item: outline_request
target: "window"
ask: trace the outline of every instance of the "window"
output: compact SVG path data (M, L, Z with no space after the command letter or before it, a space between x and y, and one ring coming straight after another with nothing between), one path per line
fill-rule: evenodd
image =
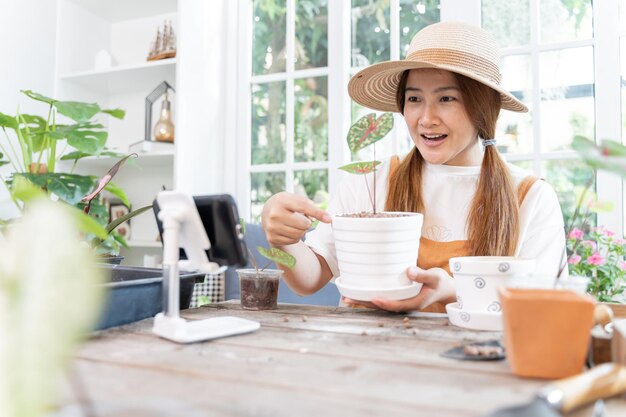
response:
M626 124L626 110L620 110L620 94L626 94L623 69L620 75L620 58L626 63L626 0L607 2L552 0L522 0L511 2L496 0L346 0L330 2L326 0L249 0L251 5L252 57L250 88L249 186L240 193L240 207L249 205L249 219L258 220L263 203L273 193L284 190L305 194L322 205L341 177L337 167L354 159L371 158L371 148L363 150L361 155L350 155L344 142L350 123L370 111L351 102L346 90L349 77L363 67L377 62L403 58L412 37L422 27L441 20L469 20L484 27L495 35L502 49L503 85L530 108L527 114L501 112L497 135L499 151L510 161L549 181L557 191L567 220L572 213L576 200L576 193L591 181L600 200L613 202L616 209L613 213L599 213L596 221L616 231L623 227L622 180L608 174L592 172L569 146L574 135L582 135L592 139L621 138L621 125ZM393 136L376 144L377 159L407 151L412 147L401 116L397 116Z
M327 202L328 180L328 14L327 0L254 0L253 6L252 75L251 79L250 216L253 221L258 221L263 203L274 193L285 190L305 195L322 203Z
M274 193L285 190L308 196L322 207L326 206L329 194L340 176L332 171L350 159L345 148L345 135L351 122L372 111L351 103L344 86L338 91L329 91L329 81L332 76L347 81L351 74L372 63L403 57L412 37L422 27L440 20L439 0L359 0L336 2L329 11L328 0L252 0L252 26L250 94L251 109L249 143L249 194L244 189L240 194L245 198L249 197L249 205L241 201L240 206L248 206L248 210L242 209L242 214L248 213L252 221L259 221L263 204ZM381 143L377 148L378 158L408 151L411 143L400 122L395 124L400 127L392 138ZM329 65L329 46L333 41L340 54L334 65ZM339 27L328 27L333 14L346 17ZM337 108L351 108L347 113L328 114L332 100ZM335 125L345 132L329 132L329 122L333 117L340 120ZM344 45L341 35L345 28L351 32ZM353 158L368 158L369 148ZM332 153L340 163L330 164ZM342 121L342 114L347 114L348 123ZM343 61L342 54L349 58Z
M580 135L593 139L595 135L594 53L593 22L591 0L572 2L553 0L503 2L496 0L482 0L482 25L495 35L501 48L504 87L511 91L529 107L528 114L501 113L497 134L499 150L512 162L546 179L556 189L567 221L573 212L576 204L576 191L580 192L593 176L593 172L580 162L576 153L571 148L570 144L574 135Z

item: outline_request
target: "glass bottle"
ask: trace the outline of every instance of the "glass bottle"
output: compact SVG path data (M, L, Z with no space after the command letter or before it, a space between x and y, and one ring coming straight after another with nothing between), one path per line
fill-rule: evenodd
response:
M169 142L174 142L174 125L171 119L171 104L168 98L168 93L166 90L165 96L163 101L159 119L154 128L154 137L156 141Z

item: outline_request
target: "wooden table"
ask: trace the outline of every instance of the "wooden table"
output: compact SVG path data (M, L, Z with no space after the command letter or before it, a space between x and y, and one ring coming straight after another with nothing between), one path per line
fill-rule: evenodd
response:
M77 355L73 369L97 416L135 417L152 416L290 416L430 416L480 416L497 408L527 401L546 382L518 378L512 375L505 361L485 362L458 361L441 357L439 353L465 342L501 338L501 333L465 330L449 325L445 315L428 313L398 314L361 309L290 305L281 305L275 311L244 311L237 302L227 302L184 312L183 317L194 319L230 315L261 321L261 329L253 333L188 345L180 345L154 336L151 332L152 319L96 333ZM606 401L607 415L613 417L626 415L626 399L620 398ZM572 416L590 416L592 407L588 406Z

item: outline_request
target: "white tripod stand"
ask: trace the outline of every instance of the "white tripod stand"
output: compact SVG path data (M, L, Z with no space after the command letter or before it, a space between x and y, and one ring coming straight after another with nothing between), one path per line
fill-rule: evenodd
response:
M163 225L163 312L157 314L154 319L153 332L161 337L180 343L188 343L255 331L261 326L259 322L233 317L218 317L195 321L188 321L180 317L179 295L180 291L179 262L186 270L215 274L225 271L226 266L220 266L214 262L210 262L204 250L210 249L210 243L193 200L190 196L176 191L163 191L156 196L160 209L158 216ZM189 261L179 261L179 247L184 248Z

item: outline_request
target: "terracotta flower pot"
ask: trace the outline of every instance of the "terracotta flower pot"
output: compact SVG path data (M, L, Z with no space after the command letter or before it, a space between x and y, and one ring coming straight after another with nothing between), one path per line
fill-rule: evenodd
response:
M585 294L580 294L567 290L512 288L500 287L499 292L503 310L504 338L507 358L513 373L519 376L537 378L563 378L580 373L583 369L589 344L590 332L594 322L595 299Z

